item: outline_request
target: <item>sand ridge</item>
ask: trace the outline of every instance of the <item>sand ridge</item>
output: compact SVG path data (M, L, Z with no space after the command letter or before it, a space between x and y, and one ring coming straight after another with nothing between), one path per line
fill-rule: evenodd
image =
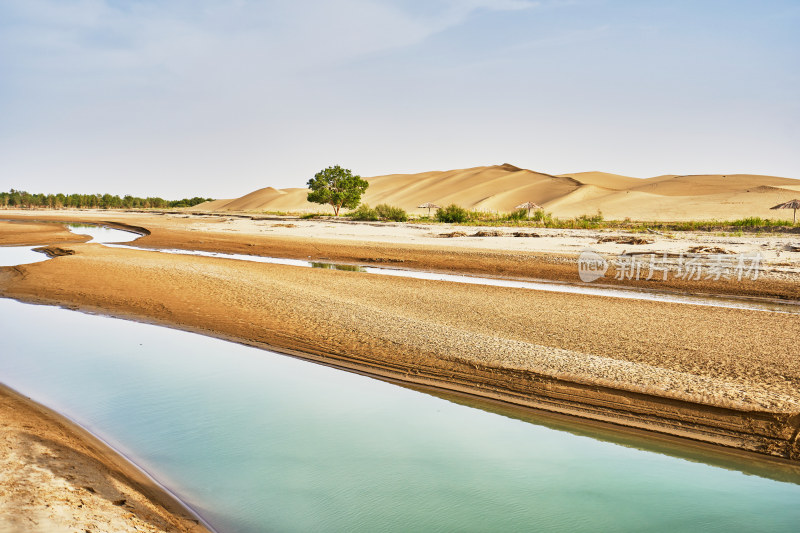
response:
M25 223L25 228L22 232L19 223L0 220L0 246L27 246L66 243L85 242L91 238L84 235L77 235L69 231L63 224L53 223Z
M405 382L438 387L522 405L784 457L800 458L796 430L800 420L800 378L796 359L797 315L663 303L414 279L114 248L93 244L68 245L74 253L37 264L0 269L0 294L25 301L60 305L176 327L275 350L335 366ZM247 231L225 231L241 218L93 213L81 213L82 220L94 216L148 228L149 234L136 244L324 260L344 258L357 263L389 263L415 268L458 271L468 265L488 274L530 276L531 272L576 276L574 260L557 254L491 249L491 242L476 250L449 244L429 245L361 240L260 235L260 229L303 230L299 223L245 220ZM752 290L796 298L797 281L752 281ZM694 286L694 291L716 289L747 293L746 285L704 283ZM343 237L354 225L322 222L318 224Z
M796 456L790 441L800 406L800 375L793 359L799 326L796 316L749 311L668 304L420 280L201 257L180 256L83 244L72 246L77 254L5 271L0 278L0 294L25 301L72 306L96 312L160 323L287 351L301 356L412 382L459 388L488 397L588 416L671 433L691 434L690 427L702 427L702 439L770 454Z

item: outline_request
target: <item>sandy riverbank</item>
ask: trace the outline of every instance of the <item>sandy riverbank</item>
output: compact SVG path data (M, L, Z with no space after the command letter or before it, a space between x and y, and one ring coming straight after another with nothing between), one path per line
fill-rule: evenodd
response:
M208 531L173 498L115 452L85 431L56 414L0 384L0 532L52 532L56 531L119 532L128 531L201 533Z
M91 239L87 236L77 235L69 231L62 225L50 223L25 223L24 231L20 226L20 223L4 221L0 220L0 245L7 246L30 246L46 244L57 244L65 242L85 242ZM0 213L0 218L2 218L2 213Z
M609 272L595 284L634 286L646 289L800 300L800 251L792 251L795 245L800 246L800 234L748 234L731 236L705 233L676 233L668 235L635 235L624 231L566 230L539 228L487 228L429 224L394 224L354 222L343 220L305 220L264 217L209 216L184 213L163 214L95 211L34 211L0 210L0 219L103 222L115 222L149 230L151 234L137 241L136 246L158 248L177 248L339 262L517 278L579 282L577 259L581 251L589 248L605 256L611 264ZM729 279L680 279L676 277L646 280L646 272L638 279L618 279L613 262L621 254L634 254L646 261L651 252L657 260L666 253L674 258L683 253L688 259L697 248L728 251L730 255L759 253L762 257L759 279L755 282L746 277L740 281ZM651 242L641 245L597 241L610 238L642 237ZM482 230L502 232L504 237L471 237ZM699 253L706 263L714 260L714 253ZM444 238L440 235L463 232L467 237ZM518 232L539 235L535 237L513 237ZM0 232L0 244L4 244L4 236Z
M800 328L797 316L750 311L613 299L419 280L377 277L363 274L114 249L88 244L70 246L77 254L1 272L0 293L23 300L62 305L160 323L253 344L401 380L466 391L511 402L786 457L798 458L796 430L800 416L800 374L796 362L796 338ZM170 226L162 220L144 241L173 236L172 247L219 243L220 235L187 229L184 220ZM315 252L328 257L342 249L320 239ZM459 257L457 250L430 249L425 257ZM245 247L253 237L229 237L229 245ZM198 243L177 239L182 231L190 232ZM471 251L460 256L461 263L471 263Z

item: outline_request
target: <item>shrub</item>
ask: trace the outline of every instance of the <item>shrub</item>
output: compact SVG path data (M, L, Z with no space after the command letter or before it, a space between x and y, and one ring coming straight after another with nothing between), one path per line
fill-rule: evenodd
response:
M598 210L597 214L592 216L584 214L577 218L576 220L583 222L598 223L603 221L604 219L602 212Z
M748 227L775 226L793 226L792 222L787 220L786 221L780 220L763 219L759 217L750 217L737 220L731 222L731 226Z
M379 220L379 215L376 209L371 208L366 204L360 204L356 210L350 212L347 216L355 220L374 221Z
M471 210L467 212L468 220L475 221L481 221L492 222L501 220L505 217L500 216L497 212L488 211L484 210Z
M542 209L537 209L533 214L531 220L538 222L543 222L548 223L553 221L552 213L547 213Z
M513 221L528 220L528 209L518 209L507 215L507 220Z
M436 214L437 221L451 223L461 223L469 221L469 212L465 209L455 204L452 204L444 208L439 209Z
M389 220L399 222L404 222L408 220L408 215L404 209L386 204L379 204L375 209L378 218L382 220Z

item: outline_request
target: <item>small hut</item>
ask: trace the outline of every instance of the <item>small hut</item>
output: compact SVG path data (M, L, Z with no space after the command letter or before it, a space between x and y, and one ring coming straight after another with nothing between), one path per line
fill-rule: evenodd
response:
M441 207L431 202L428 202L417 207L420 209L428 209L428 217L430 218L432 208L433 209L438 209Z
M800 199L794 199L789 201L775 206L771 208L772 210L781 209L793 209L793 224L796 224L796 212L800 207Z
M527 209L528 218L529 217L530 217L531 210L536 209L543 209L543 207L533 202L529 201L515 207L515 209Z

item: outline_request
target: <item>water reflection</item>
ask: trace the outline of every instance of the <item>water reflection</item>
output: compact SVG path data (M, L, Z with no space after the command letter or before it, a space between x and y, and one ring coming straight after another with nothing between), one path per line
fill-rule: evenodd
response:
M459 404L549 428L644 451L653 452L694 462L702 463L742 473L800 485L800 464L695 442L640 431L624 429L610 425L558 414L534 410L468 395L405 384L403 386Z
M5 266L15 266L40 262L49 259L45 254L33 250L37 247L23 246L0 246L0 267Z
M76 234L85 235L92 237L89 243L101 243L99 244L130 242L142 237L139 233L98 225L83 224L71 223L66 226L70 231Z
M96 225L71 223L66 225L67 229L77 235L87 235L92 237L87 243L106 243L129 242L138 239L141 235L137 233ZM35 263L47 260L49 257L40 251L36 251L41 245L35 246L0 246L0 266L15 266Z
M367 272L366 268L357 265L341 264L334 263L314 262L310 262L310 266L313 268L328 269L332 269L341 271L360 272Z
M111 442L203 514L218 530L239 532L332 530L345 531L610 531L750 530L795 531L800 517L800 485L740 473L757 473L745 462L717 468L688 452L689 462L669 451L669 446L631 437L609 436L601 431L495 405L489 411L479 402L447 395L443 398L277 354L184 332L54 308L0 300L0 335L4 339L0 372L3 382L48 405L55 406ZM47 335L41 335L41 324L47 324Z

